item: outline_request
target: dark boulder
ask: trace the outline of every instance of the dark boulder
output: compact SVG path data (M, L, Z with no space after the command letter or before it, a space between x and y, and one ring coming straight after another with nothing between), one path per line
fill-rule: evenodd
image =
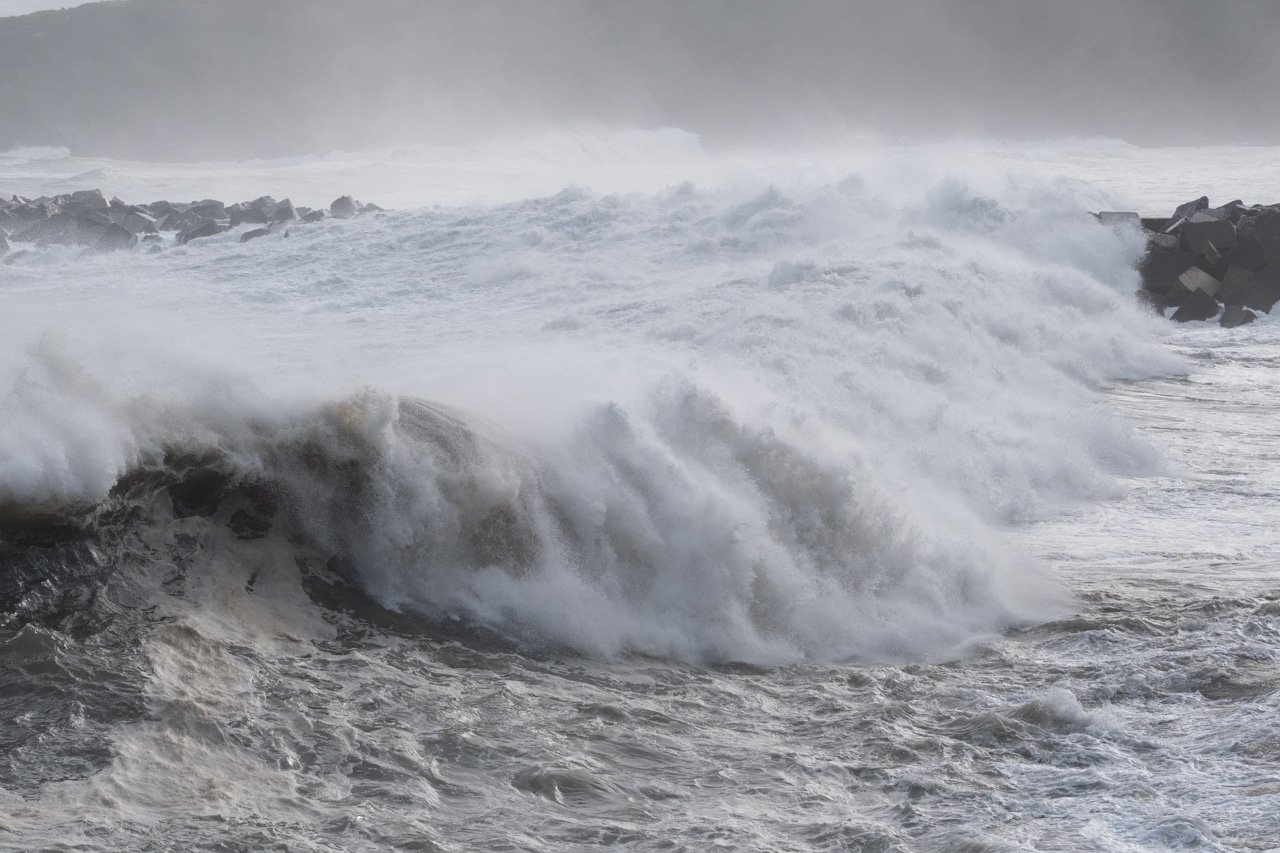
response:
M1265 246L1269 245L1273 239L1280 237L1280 212L1268 209L1260 213L1253 223L1249 233Z
M1171 319L1179 323L1208 320L1216 316L1220 307L1218 302L1206 291L1197 289L1191 292L1187 299L1173 314Z
M1258 316L1253 311L1238 306L1230 305L1225 308L1219 320L1219 325L1225 328L1234 328L1254 322Z
M1175 228L1181 225L1183 221L1198 212L1209 208L1209 200L1207 196L1203 196L1199 198L1179 206L1170 218L1169 223L1166 227L1166 231L1170 231Z
M1183 225L1179 233L1181 244L1184 249L1195 252L1202 252L1210 242L1219 252L1234 248L1238 243L1235 226L1229 221L1208 219L1210 220L1190 221Z
M1225 304L1230 304L1234 294L1243 290L1253 278L1253 271L1241 267L1229 266L1215 295L1217 299Z
M1230 265L1252 271L1256 271L1266 264L1266 248L1255 235L1251 235L1246 239L1240 241L1236 247L1225 253L1224 257Z
M300 222L306 224L311 224L323 221L326 215L324 210L319 209L308 212L300 217Z
M268 235L272 229L268 228L258 228L243 233L240 237L240 242L243 243Z
M1267 245L1263 259L1263 266L1280 265L1280 237L1272 238Z
M1156 293L1167 293L1180 276L1195 264L1198 256L1189 252L1171 252L1153 249L1143 257L1139 270L1145 290Z
M1237 199L1219 207L1207 209L1205 212L1216 218L1232 222L1234 224L1239 222L1247 213L1248 209L1241 200Z
M1266 313L1270 312L1280 298L1280 292L1267 285L1264 281L1258 279L1256 275L1244 287L1227 295L1224 299L1225 304L1243 307Z

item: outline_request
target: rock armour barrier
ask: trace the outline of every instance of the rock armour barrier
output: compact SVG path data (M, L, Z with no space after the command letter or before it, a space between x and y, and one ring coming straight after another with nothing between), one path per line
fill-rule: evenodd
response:
M46 246L67 245L100 252L127 249L142 243L164 244L167 235L175 246L214 236L246 224L261 226L242 234L242 241L274 232L286 226L314 224L329 218L345 219L384 211L376 204L362 204L348 195L335 199L329 208L295 207L289 199L278 201L269 196L229 205L210 199L183 203L157 201L146 204L128 204L117 198L107 199L100 190L94 189L35 199L0 194L0 256L21 250L24 245Z
M1214 208L1205 196L1178 206L1168 218L1142 218L1138 213L1112 211L1095 214L1103 224L1141 228L1147 239L1147 250L1139 266L1141 282L1138 298L1152 310L1177 322L1214 320L1228 329L1255 321L1259 313L1269 313L1280 300L1280 205L1247 205L1238 199Z

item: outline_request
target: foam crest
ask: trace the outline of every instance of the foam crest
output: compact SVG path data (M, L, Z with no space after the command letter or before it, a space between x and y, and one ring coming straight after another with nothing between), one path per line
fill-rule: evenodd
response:
M1007 527L1118 493L1118 476L1156 471L1160 457L1105 408L1097 388L1110 381L1180 370L1153 342L1154 325L1132 303L1139 238L1100 226L1084 212L1093 191L1016 172L977 174L972 182L898 153L877 170L826 182L744 180L708 189L685 183L652 194L602 195L580 189L493 206L413 211L347 226L327 226L243 249L232 240L149 257L119 254L92 262L96 278L112 283L112 308L165 335L87 335L70 320L67 343L14 350L6 367L8 429L0 440L0 489L9 501L100 501L123 473L178 451L214 454L242 477L261 477L283 494L290 523L382 605L436 619L463 619L525 642L607 656L635 652L699 660L787 661L901 657L942 652L976 635L1048 613L1059 600L1054 584L1010 544ZM69 262L32 256L20 267L34 304ZM173 339L197 341L209 360L174 357ZM97 288L70 276L65 300L94 299Z

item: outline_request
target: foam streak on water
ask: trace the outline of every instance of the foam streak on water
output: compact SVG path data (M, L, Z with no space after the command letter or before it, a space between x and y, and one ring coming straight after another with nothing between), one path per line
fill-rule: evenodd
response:
M1132 305L1139 235L1103 227L1086 215L1108 192L1046 169L1046 153L960 151L947 169L940 149L825 156L819 165L712 156L669 132L594 139L580 150L627 163L624 193L571 188L330 223L240 245L234 233L181 247L98 256L42 249L6 259L0 320L0 518L7 612L0 636L12 721L0 728L11 757L0 769L0 830L7 843L314 849L566 849L610 844L697 849L1106 849L1231 848L1264 837L1277 672L1269 434L1271 326L1265 321L1224 348L1215 329L1193 329L1165 348L1162 326ZM537 168L507 150L473 168L521 172L532 186L574 169L547 139ZM135 187L181 186L190 176L132 164L99 164ZM26 152L7 161L35 184L63 154ZM332 161L291 164L293 179L327 188ZM1089 156L1114 166L1141 153L1095 145ZM1055 156L1076 180L1092 168L1080 153Z

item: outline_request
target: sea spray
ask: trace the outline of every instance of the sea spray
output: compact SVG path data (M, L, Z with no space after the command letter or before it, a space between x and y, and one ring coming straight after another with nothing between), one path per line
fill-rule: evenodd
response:
M1003 535L1003 527L1116 493L1115 475L1155 471L1158 456L1102 407L1096 388L1111 380L1179 369L1148 341L1152 322L1130 305L1138 240L1094 223L1071 186L1010 175L999 198L926 168L890 193L875 173L829 183L701 189L688 184L651 194L601 195L578 189L504 205L408 212L349 227L334 225L241 249L233 234L173 256L34 257L20 261L35 323L62 326L58 355L32 338L32 326L9 328L5 373L14 420L1 455L7 500L101 502L122 475L174 452L210 451L237 477L259 477L281 496L288 524L343 565L347 580L388 607L435 619L463 618L521 642L611 656L633 651L696 660L830 660L923 655L1053 609L1054 585ZM83 280L48 286L71 263L88 263L111 286L109 303ZM87 326L82 299L103 307Z

